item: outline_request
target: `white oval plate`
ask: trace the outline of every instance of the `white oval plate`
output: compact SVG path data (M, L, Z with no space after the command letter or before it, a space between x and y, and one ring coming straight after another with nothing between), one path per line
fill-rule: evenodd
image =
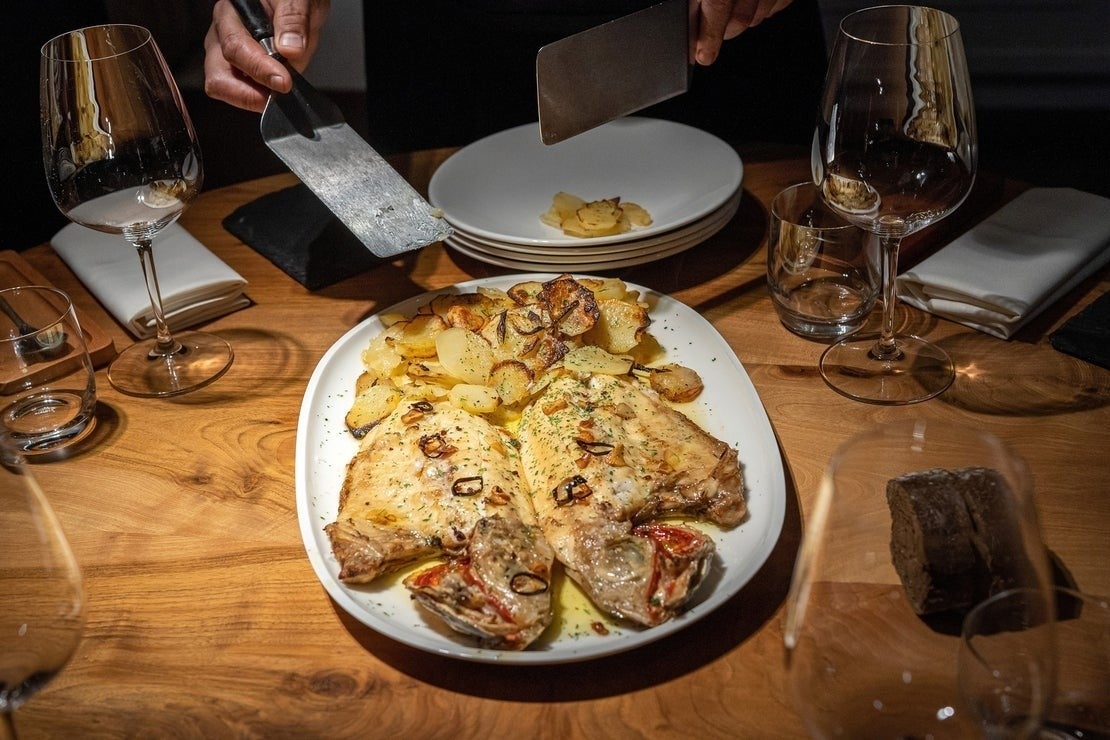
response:
M339 492L347 465L359 446L345 428L344 417L351 402L355 380L362 371L360 353L384 327L378 313L352 328L325 353L311 376L302 401L297 430L295 479L297 511L301 534L311 566L330 596L349 614L372 629L399 642L433 654L477 662L516 664L554 664L586 660L634 649L689 626L730 599L758 572L772 551L784 522L786 498L783 464L771 426L756 391L739 360L716 330L692 309L664 295L630 284L651 305L651 332L666 352L666 361L685 364L700 372L707 389L685 411L709 432L737 448L744 471L750 514L748 520L730 531L707 527L719 551L710 576L699 590L688 610L668 623L648 629L609 624L608 635L576 628L563 609L543 637L523 652L482 649L465 636L453 632L419 609L395 577L365 586L346 586L338 580L338 568L323 527L337 517ZM472 292L480 285L506 289L523 280L549 280L555 275L530 273L470 281L453 287L459 292ZM411 313L444 289L411 298L381 313ZM574 588L563 577L560 591Z
M691 126L657 119L627 117L616 120L550 147L541 143L538 124L526 124L486 137L460 149L435 170L429 185L429 200L456 229L497 241L552 246L583 246L584 239L566 236L559 230L541 223L539 216L551 206L553 196L560 190L591 200L618 196L623 200L635 202L647 209L654 220L650 226L617 235L588 239L591 245L637 240L674 229L703 217L724 204L740 187L744 168L735 150L721 139Z

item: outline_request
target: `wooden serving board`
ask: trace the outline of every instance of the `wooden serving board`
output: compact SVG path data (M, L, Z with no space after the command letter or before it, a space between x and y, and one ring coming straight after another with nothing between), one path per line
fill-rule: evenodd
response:
M0 288L5 288L32 285L55 287L40 273L36 270L16 251L0 251ZM111 361L117 354L112 338L98 325L79 308L74 308L83 333L89 354L95 367L100 367ZM78 356L71 352L42 365L42 372L45 376L47 370L54 374L58 365L67 363L72 364L79 362ZM0 377L0 391L8 392L11 385L24 381L26 378L12 378Z

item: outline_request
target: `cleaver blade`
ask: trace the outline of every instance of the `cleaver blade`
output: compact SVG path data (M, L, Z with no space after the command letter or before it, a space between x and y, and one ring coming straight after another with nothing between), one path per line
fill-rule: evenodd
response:
M686 92L691 78L689 0L666 0L660 3L570 36L542 47L536 57L537 100L541 138L546 145L554 144L607 122Z

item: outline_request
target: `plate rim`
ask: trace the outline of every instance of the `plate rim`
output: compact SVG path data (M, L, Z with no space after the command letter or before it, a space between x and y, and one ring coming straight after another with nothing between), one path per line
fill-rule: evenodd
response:
M669 129L699 138L705 144L719 150L715 162L724 157L734 168L728 183L716 191L712 199L706 206L663 224L653 225L621 234L591 238L593 245L612 244L644 238L684 226L714 211L726 202L741 185L744 171L743 161L736 149L720 138L694 126L665 119L636 116L626 116L598 127L580 136L606 136L618 131L623 126L642 126L660 129ZM481 138L459 149L442 162L433 172L428 184L428 199L433 206L442 210L444 217L453 228L489 239L527 246L543 246L552 247L581 245L582 239L559 234L551 227L552 236L539 238L498 233L463 221L443 206L441 198L444 178L455 176L452 171L468 156L475 156L474 152L500 138L511 139L534 131L536 143L541 146L538 123L532 122L509 128ZM575 137L555 146L574 146ZM536 213L537 224L540 214Z
M760 531L759 545L740 566L742 580L726 593L716 590L671 621L656 627L626 632L626 638L585 645L582 650L571 648L557 654L545 651L500 651L454 643L437 644L419 635L410 635L388 628L379 616L380 626L367 620L366 610L354 600L348 587L339 582L324 560L332 555L316 547L318 536L323 537L323 524L314 520L309 491L309 470L308 429L319 409L315 404L322 380L336 357L363 333L370 331L383 315L416 306L443 292L472 290L480 286L502 287L528 280L550 280L559 273L533 272L474 279L416 295L376 312L349 329L327 349L315 367L306 386L298 416L295 446L295 499L299 532L314 574L329 596L349 615L362 624L389 639L430 654L471 662L525 665L551 665L586 661L633 650L688 627L729 601L764 567L781 535L786 510L785 464L764 406L742 363L714 326L680 301L641 285L626 282L630 290L635 290L655 308L660 304L701 321L726 351L724 358L743 386L745 405L751 414L749 421L759 428L759 437L765 458L762 470L768 477L761 501L767 515L765 529ZM746 468L753 463L741 453L741 462ZM576 279L595 277L587 274L575 274ZM734 387L728 397L740 397ZM748 490L749 504L756 492ZM725 440L731 446L737 446L737 441ZM742 524L727 533L738 532Z

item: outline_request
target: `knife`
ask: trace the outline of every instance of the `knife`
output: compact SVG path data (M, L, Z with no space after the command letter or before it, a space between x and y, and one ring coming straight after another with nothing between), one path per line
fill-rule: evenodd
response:
M691 68L689 59L690 37L689 0L667 0L657 4L546 45L538 51L536 61L537 98L541 139L546 145L554 144L607 122L688 91Z
M391 257L442 240L451 234L451 228L423 197L346 123L338 106L314 88L274 50L272 22L258 0L231 0L253 38L261 43L268 53L285 64L293 79L293 89L287 94L272 93L261 117L260 128L264 142L308 187L372 253L379 257Z

